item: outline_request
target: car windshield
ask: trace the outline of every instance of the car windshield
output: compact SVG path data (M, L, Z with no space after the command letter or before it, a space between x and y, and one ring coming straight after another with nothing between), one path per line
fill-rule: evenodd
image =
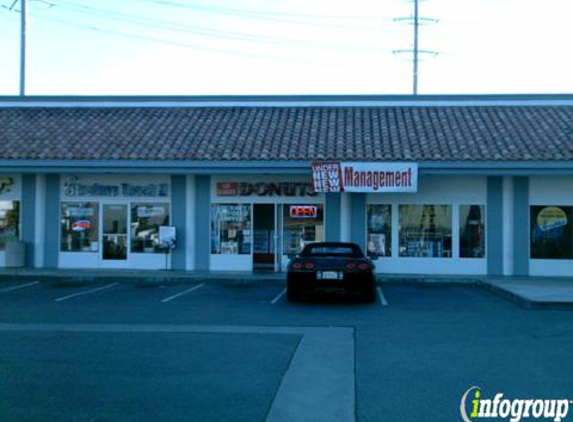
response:
M318 244L316 245L309 245L305 247L301 254L303 256L335 256L354 257L358 257L363 256L358 248L351 245L328 245Z

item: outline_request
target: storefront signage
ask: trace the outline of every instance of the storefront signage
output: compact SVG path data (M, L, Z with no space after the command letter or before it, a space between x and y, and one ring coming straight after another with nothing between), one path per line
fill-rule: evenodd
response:
M361 192L370 193L393 192L417 192L418 176L418 168L416 163L375 163L318 162L312 164L314 190L318 192Z
M64 192L66 196L71 197L161 197L167 197L169 194L169 183L151 183L143 185L127 183L120 183L106 184L94 183L86 184L80 183L78 177L72 176L66 179L64 185Z
M302 205L304 206L290 206L290 217L294 219L312 219L317 218L318 210L316 206Z
M77 232L83 232L89 230L92 226L92 225L91 221L87 220L81 220L74 222L72 225L72 231Z
M11 177L6 177L0 176L0 194L3 194L11 192L14 185L14 179Z
M94 215L94 208L90 207L75 207L69 206L67 212L68 210L68 216L71 217L93 217Z
M242 222L248 216L249 212L249 207L244 205L226 205L223 207L217 207L217 218L219 221L223 221Z
M137 208L137 217L145 218L146 217L160 217L165 215L165 210L163 206L140 206L138 207Z
M542 209L539 213L537 217L537 224L542 231L547 231L556 229L567 225L567 221L568 222L566 213L560 208L554 206L550 206Z
M253 183L249 182L217 182L217 196L224 196L279 196L293 197L316 196L318 192L315 192L311 183L305 182L257 182Z
M159 246L163 249L176 249L176 227L172 226L159 226Z

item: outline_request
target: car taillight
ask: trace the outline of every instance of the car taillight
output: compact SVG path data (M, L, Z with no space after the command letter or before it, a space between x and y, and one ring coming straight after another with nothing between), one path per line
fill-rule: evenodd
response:
M369 265L366 263L362 263L358 265L358 268L361 270L367 270L369 269Z
M347 263L346 266L347 269L351 270L355 269L356 265L355 263Z
M293 263L292 267L295 269L300 269L302 268L302 264L298 262L294 262L296 263Z
M310 262L308 262L305 264L305 268L308 269L313 269L315 267L314 263Z

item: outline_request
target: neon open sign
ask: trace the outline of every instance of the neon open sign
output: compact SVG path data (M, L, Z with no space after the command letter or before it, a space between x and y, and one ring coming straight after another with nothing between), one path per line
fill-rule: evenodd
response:
M317 218L317 206L303 205L305 206L290 206L290 217L299 219L310 218Z

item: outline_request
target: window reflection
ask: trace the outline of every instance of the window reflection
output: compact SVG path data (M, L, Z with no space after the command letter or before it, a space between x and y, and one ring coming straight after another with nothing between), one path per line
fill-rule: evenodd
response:
M460 208L459 222L460 226L460 258L483 258L485 255L485 243L484 206L476 205L462 205Z
M287 255L290 254L299 254L304 246L309 243L324 241L324 210L322 204L307 204L303 205L285 204L283 207L283 253Z
M573 207L569 206L559 206L548 205L544 206L530 206L531 253L531 258L536 259L573 259Z
M5 248L6 243L19 239L19 201L0 201L0 251Z
M399 241L400 247L399 251L401 257L439 257L448 258L452 256L452 207L445 205L400 205L399 210Z
M251 224L251 206L247 204L215 204L211 206L211 253L216 254L251 254L252 235Z
M387 257L391 256L391 248L392 218L391 205L369 205L367 213L367 225L368 233L367 246L368 254L372 256Z
M131 251L137 253L160 253L165 252L157 246L159 246L159 227L169 225L169 204L132 204L131 211Z

